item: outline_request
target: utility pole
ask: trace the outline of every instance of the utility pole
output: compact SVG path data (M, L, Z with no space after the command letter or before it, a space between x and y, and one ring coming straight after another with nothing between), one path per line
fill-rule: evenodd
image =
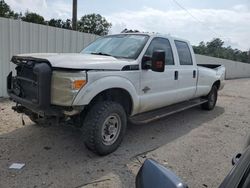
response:
M73 0L73 4L72 15L72 28L73 30L77 30L77 0Z

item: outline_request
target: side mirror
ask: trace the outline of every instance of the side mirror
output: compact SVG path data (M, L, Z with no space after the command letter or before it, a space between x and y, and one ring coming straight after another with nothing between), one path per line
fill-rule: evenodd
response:
M188 188L188 186L182 182L182 180L171 171L163 166L159 164L155 161L150 159L146 159L139 171L136 177L136 188L152 188L152 187L156 188L160 188L164 187L169 188Z
M165 52L161 50L156 50L155 52L154 50L152 57L145 55L142 59L142 69L151 69L152 71L159 72L164 72L165 68Z
M165 52L166 51L158 50L153 52L152 61L152 65L151 67L152 71L159 72L164 72L165 68Z

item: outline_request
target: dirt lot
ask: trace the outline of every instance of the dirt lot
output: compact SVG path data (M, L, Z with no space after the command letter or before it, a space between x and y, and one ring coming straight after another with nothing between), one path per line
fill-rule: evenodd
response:
M21 116L11 111L12 103L6 100L0 100L0 188L7 188L14 187L18 188L63 187L67 188L88 187L134 187L135 176L142 161L146 158L153 158L169 168L170 168L193 188L208 187L217 187L231 168L231 159L234 154L242 149L250 127L250 79L235 80L227 81L225 89L220 94L217 106L213 111L202 111L198 107L171 116L165 119L145 125L135 126L130 124L125 138L121 146L116 152L105 157L100 157L93 154L84 147L81 135L78 130L68 126L57 126L44 128L35 126L25 117L25 126L22 125ZM14 162L18 162L25 163L25 167L20 170L12 170L8 167Z

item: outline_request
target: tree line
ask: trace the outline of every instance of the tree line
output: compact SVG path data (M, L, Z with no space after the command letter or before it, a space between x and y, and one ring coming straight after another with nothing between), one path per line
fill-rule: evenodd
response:
M226 59L243 62L248 63L250 63L250 48L248 52L246 51L242 51L238 49L234 49L230 46L225 47L224 44L224 40L223 42L220 38L216 38L206 43L204 41L200 42L198 46L193 46L194 52L197 54L205 55L215 57Z
M230 46L224 47L224 41L218 38L216 38L208 42L200 42L198 46L193 46L195 54L198 54L210 56L227 59L241 62L250 63L250 51L242 51L238 49L234 49ZM61 28L68 29L72 30L72 24L71 19L61 20L63 19L55 19L45 20L44 17L36 13L27 11L24 14L20 13L14 12L10 7L4 0L0 0L0 17L4 17L8 18L17 19L28 22L46 25ZM102 36L108 34L110 28L111 28L112 24L108 22L105 18L98 14L89 14L81 17L77 22L77 30L81 32L90 33Z
M21 13L14 12L11 8L4 0L0 0L0 17L10 18L14 19L18 19L24 21L39 24L51 26L61 28L68 29L72 30L72 23L71 19L61 20L63 19L55 19L45 20L44 17L36 13L27 11L24 14L20 12ZM81 17L77 22L77 31L88 33L90 33L103 36L108 34L110 28L111 28L112 24L110 23L103 17L99 14L89 14Z

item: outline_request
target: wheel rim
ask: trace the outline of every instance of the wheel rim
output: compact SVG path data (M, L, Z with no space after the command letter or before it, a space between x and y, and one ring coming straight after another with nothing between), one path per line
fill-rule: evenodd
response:
M119 116L120 115L115 114L111 114L113 115L108 116L105 120L102 127L102 140L103 144L107 145L111 145L116 141L119 136L121 128L121 120Z

